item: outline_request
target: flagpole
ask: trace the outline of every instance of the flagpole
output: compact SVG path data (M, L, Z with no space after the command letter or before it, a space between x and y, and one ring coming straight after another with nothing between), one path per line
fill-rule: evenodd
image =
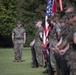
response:
M47 32L48 28L48 23L47 22L48 16L45 16L45 22L44 31L43 42L45 46L47 40L46 37L48 34L48 30Z
M63 11L62 0L59 0L60 7L61 13Z

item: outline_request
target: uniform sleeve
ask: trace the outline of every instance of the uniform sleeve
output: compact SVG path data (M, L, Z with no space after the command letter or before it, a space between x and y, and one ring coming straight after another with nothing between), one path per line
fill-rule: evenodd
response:
M73 32L73 36L76 36L76 26L74 26Z
M42 26L39 30L39 35L41 39L43 36L43 29Z
M26 31L27 30L23 29L23 34L26 35Z
M39 35L42 39L43 36L43 33L41 32L40 31Z
M58 28L57 27L56 32L61 32L61 30L62 29Z
M73 36L76 36L76 32L74 32Z
M12 34L14 37L15 31L15 29L12 30Z
M56 32L61 32L61 30L60 23L57 23L56 26Z
M39 35L41 33L42 35L43 31L43 28L41 26L39 29Z

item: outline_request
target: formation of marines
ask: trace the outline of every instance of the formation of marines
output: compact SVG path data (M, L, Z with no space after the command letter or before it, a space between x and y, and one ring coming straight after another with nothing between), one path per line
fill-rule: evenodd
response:
M36 30L36 34L34 39L30 44L30 45L32 49L33 66L38 68L39 67L43 67L43 66L46 67L46 72L50 75L76 75L76 13L73 6L68 6L70 7L65 8L65 15L60 17L60 15L58 13L48 18L49 28L48 40L44 46L43 42L44 28L44 23L40 20L36 21L35 24L37 29ZM15 60L16 61L20 61L22 57L22 53L23 45L25 44L26 38L26 33L24 29L22 28L17 27L17 28L12 31L12 40L14 44ZM43 61L45 60L45 66L43 65ZM43 48L47 47L48 49L46 50ZM44 55L44 59L43 57Z
M49 29L48 40L44 46L43 41L43 36L44 32L43 34L44 31L42 27L44 27L44 25L43 25L41 20L37 21L36 24L37 29L38 27L35 38L31 43L34 47L35 48L36 56L38 67L41 66L42 68L43 64L43 57L41 56L44 56L46 71L49 75L76 75L76 56L75 58L76 54L76 46L75 48L76 42L76 13L73 6L67 6L69 7L65 8L65 15L60 17L60 15L58 13L48 18L48 22L50 27ZM44 49L47 45L48 49L49 50L44 50Z

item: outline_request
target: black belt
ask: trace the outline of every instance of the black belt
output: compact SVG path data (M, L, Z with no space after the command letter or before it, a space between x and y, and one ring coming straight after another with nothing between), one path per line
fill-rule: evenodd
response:
M14 38L18 40L24 39L22 38Z

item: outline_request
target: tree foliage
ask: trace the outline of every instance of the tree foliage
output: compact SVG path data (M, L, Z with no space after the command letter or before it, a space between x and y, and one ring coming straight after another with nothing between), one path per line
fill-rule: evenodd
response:
M45 19L45 15L46 9L47 0L0 0L0 40L1 38L0 43L0 45L4 45L5 46L5 44L7 44L6 47L8 44L8 46L12 45L11 38L11 32L13 28L14 28L17 21L18 20L20 20L25 28L26 30L27 35L27 39L26 46L29 46L30 41L34 39L35 33L35 26L34 21L36 21L38 19L43 19L43 20ZM71 5L76 6L75 3L76 5L76 0L62 0L63 2L63 7L67 7L65 6ZM3 43L3 42L7 42L8 39L8 43Z
M18 1L16 0L17 1L13 0L0 0L0 46L8 46L9 44L9 47L12 43L11 42L11 31L14 27L14 23L16 22L16 6Z
M14 26L14 24L16 20L16 14L15 16L16 12L16 7L15 9L17 2L16 4L17 0L16 1L12 0L1 0L0 5L0 34L3 35L10 35L12 33L10 33L12 29Z

